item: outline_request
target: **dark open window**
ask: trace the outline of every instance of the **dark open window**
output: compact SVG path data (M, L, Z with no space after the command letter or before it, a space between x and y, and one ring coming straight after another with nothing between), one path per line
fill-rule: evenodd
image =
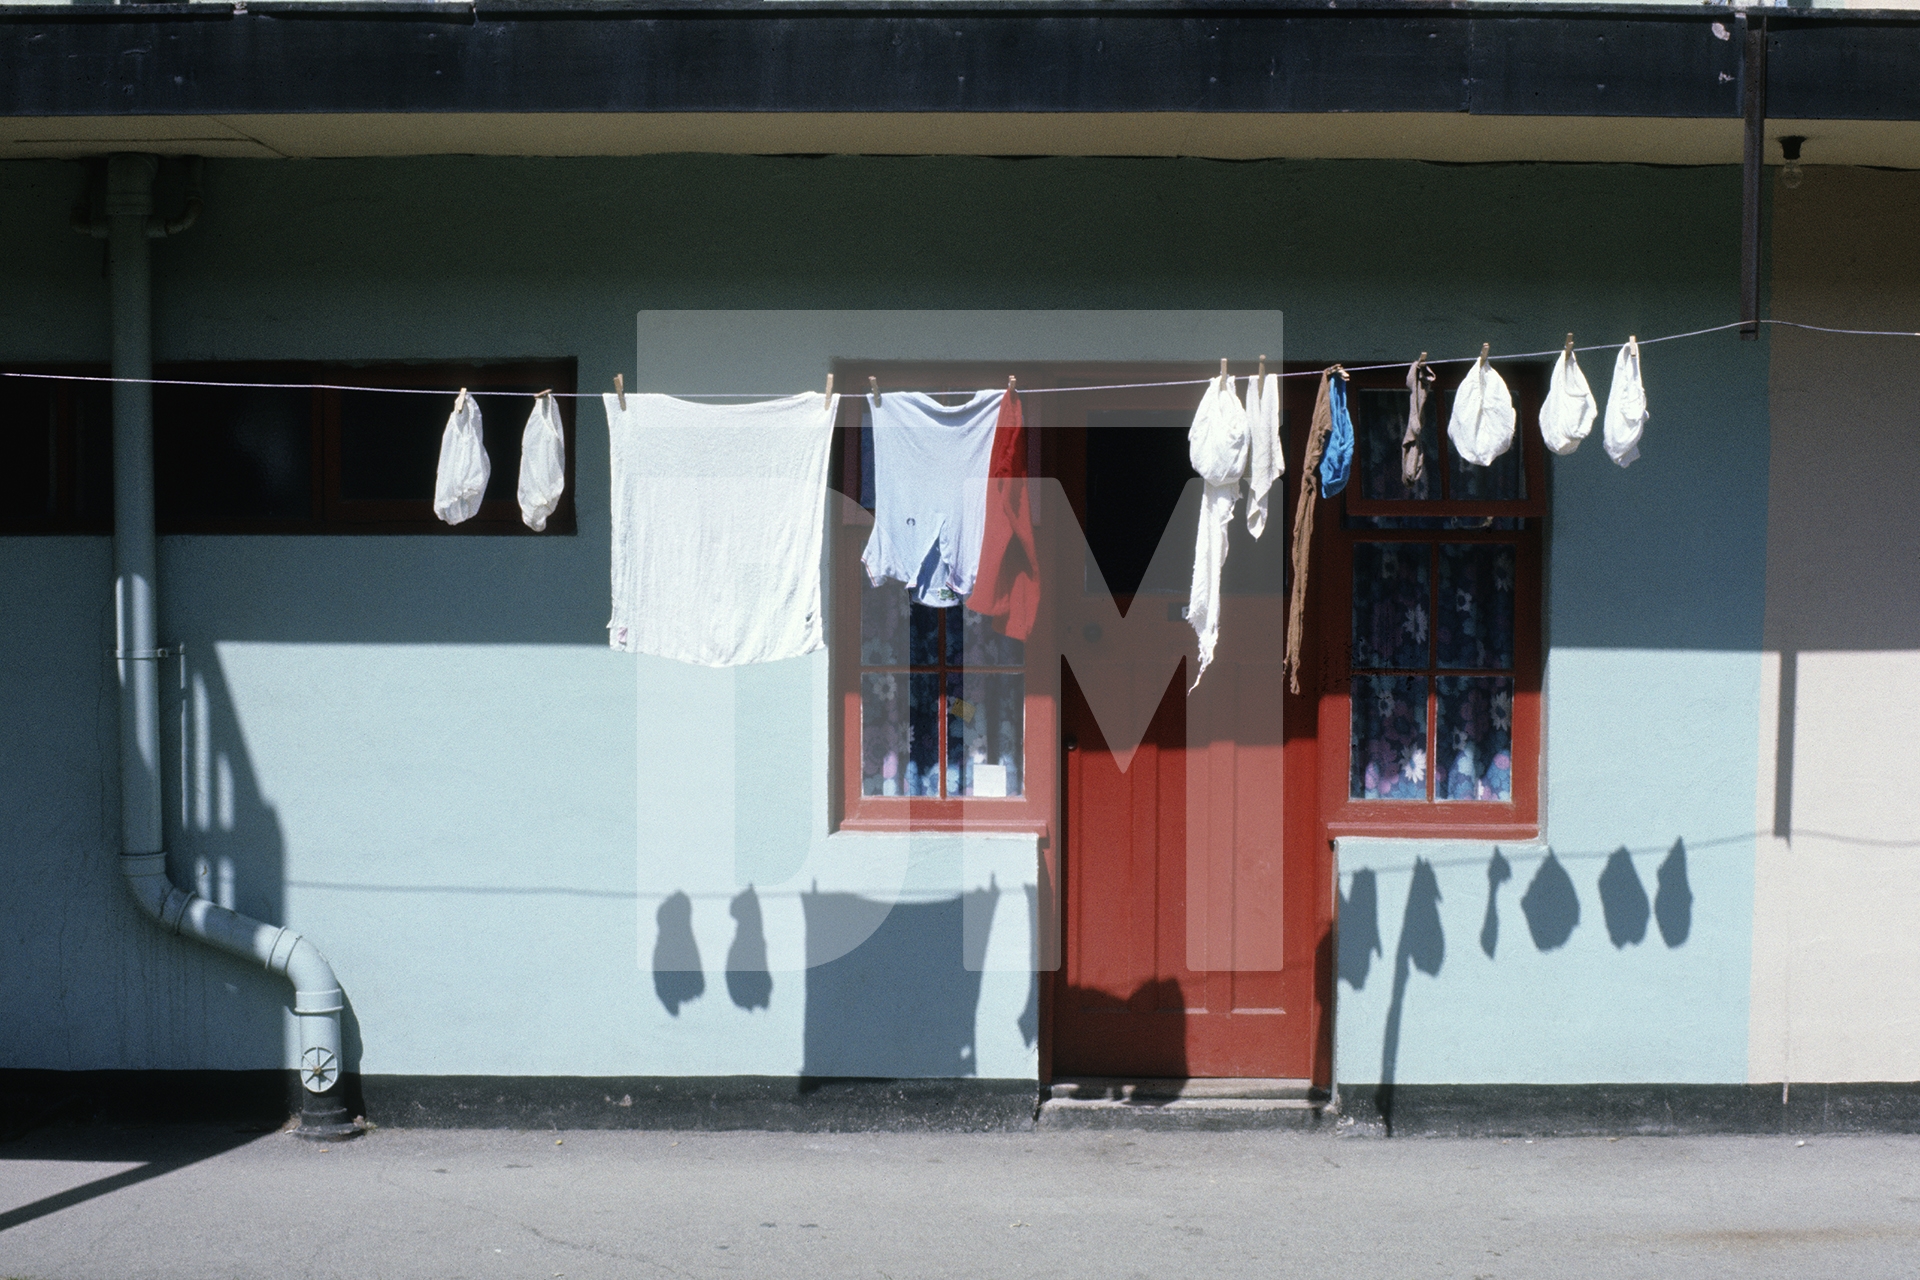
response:
M272 384L267 386L154 385L153 396L156 521L161 533L412 533L525 534L516 499L521 435L537 391L573 392L577 362L559 359L461 363L179 363L156 367L156 380ZM0 378L0 533L106 533L112 530L112 428L111 383L33 378ZM432 503L441 436L458 387L485 393L479 397L491 475L479 514L453 528L434 517ZM574 533L575 400L561 397L558 404L566 444L566 488L546 532ZM101 376L105 366L15 366L12 371ZM419 388L448 390L435 394L397 394Z
M111 392L107 383L0 377L0 533L107 533L112 528ZM15 372L104 375L107 369L97 366L15 366Z
M516 362L339 364L291 363L176 364L156 368L157 379L290 384L247 388L159 385L154 390L157 519L161 532L414 533L524 533L516 498L521 435L537 391L573 392L576 379L573 359ZM446 526L431 511L441 436L458 387L484 393L478 398L492 474L478 515L458 526ZM558 400L566 444L567 485L561 503L547 524L549 533L574 533L573 477L575 401ZM417 388L449 388L444 394L403 394Z

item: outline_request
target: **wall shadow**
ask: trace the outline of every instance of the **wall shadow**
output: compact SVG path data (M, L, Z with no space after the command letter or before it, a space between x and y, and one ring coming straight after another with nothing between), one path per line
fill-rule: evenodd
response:
M1543 952L1555 949L1566 943L1580 919L1579 900L1570 877L1554 853L1549 851L1521 900L1521 907L1536 947Z
M1383 954L1378 915L1378 895L1377 876L1371 868L1359 868L1352 873L1350 888L1338 899L1338 977L1357 990L1363 989L1370 972L1372 956Z
M1027 1001L1016 1022L1024 1044L1029 1048L1033 1047L1038 1038L1040 1014L1040 974L1041 942L1039 934L1039 885L1024 885L1024 893L1027 910L1030 955L1033 959Z
M886 903L854 894L813 892L802 894L807 956L802 1075L809 1077L952 1077L977 1075L976 1026L986 939L999 894L995 887L930 902ZM865 940L848 949L846 939L863 936Z
M1177 978L1165 977L1145 980L1129 994L1061 983L1054 1019L1054 1077L1067 1077L1133 1081L1186 1080L1190 1069L1186 1052L1186 996ZM1153 1100L1137 1092L1123 1096L1116 1083L1112 1092L1077 1096L1143 1101ZM1087 1070L1081 1063L1099 1063L1097 1070Z
M727 955L726 980L730 1000L740 1009L769 1008L773 981L767 966L767 947L760 904L755 889L750 884L730 902L730 913L736 922L736 933Z
M698 947L691 925L692 902L686 893L677 891L663 900L656 912L657 935L652 957L653 980L657 996L670 1015L677 1017L681 1006L705 994L705 979Z
M1432 864L1424 859L1416 859L1393 966L1392 992L1386 1021L1378 1102L1383 1124L1390 1137L1393 1131L1393 1100L1405 996L1412 971L1416 969L1430 976L1438 976L1444 962L1445 942L1438 906L1442 898Z
M1693 899L1688 874L1686 849L1683 840L1677 839L1657 872L1657 888L1653 911L1663 940L1670 949L1684 945L1690 935Z
M275 808L264 798L216 648L205 645L161 662L161 702L163 835L171 881L221 906L268 924L286 926L285 837ZM210 1061L224 1068L237 1063L285 1066L284 1011L291 1011L293 991L286 978L189 939L168 939L164 945L189 970L202 969L208 978L187 983L202 990L191 1013L201 1021L195 1037L207 1044ZM343 1017L343 1071L356 1072L361 1064L357 1021ZM160 935L156 923L139 916L130 923L142 934ZM156 981L177 989L183 974L156 977Z
M1650 914L1650 903L1629 851L1623 846L1610 855L1598 881L1604 920L1610 941L1618 950L1645 940Z
M1499 921L1497 899L1500 886L1512 879L1512 868L1500 849L1496 847L1489 861L1487 870L1488 884L1487 904L1480 937L1480 947L1489 960L1495 958L1499 936Z

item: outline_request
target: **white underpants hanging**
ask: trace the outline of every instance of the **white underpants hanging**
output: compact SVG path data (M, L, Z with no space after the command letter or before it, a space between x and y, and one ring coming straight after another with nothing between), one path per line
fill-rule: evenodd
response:
M1564 350L1553 368L1548 391L1540 410L1540 425L1544 442L1551 451L1560 455L1571 454L1589 433L1597 415L1597 407L1588 383L1571 350Z
M1456 391L1447 434L1461 460L1483 467L1489 465L1510 447L1514 437L1516 415L1508 387L1483 355L1469 371Z
M543 394L537 397L523 433L517 495L524 523L536 532L542 531L560 501L564 488L564 437L560 418L552 395Z
M1637 340L1630 338L1628 343L1621 347L1617 356L1605 414L1603 434L1606 452L1623 469L1639 457L1638 445L1648 418L1647 401L1641 374L1640 357Z
M444 430L438 461L433 509L436 516L451 525L459 524L477 514L490 478L490 463L484 446L481 415L475 399L462 388Z

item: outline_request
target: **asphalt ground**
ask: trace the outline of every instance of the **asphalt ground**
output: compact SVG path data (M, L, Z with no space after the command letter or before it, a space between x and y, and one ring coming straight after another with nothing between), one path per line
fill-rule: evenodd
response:
M1920 1275L1920 1136L1380 1140L1288 1132L1041 1132L1022 1134L845 1134L378 1130L352 1142L317 1146L288 1135L205 1127L114 1128L96 1125L38 1130L0 1146L0 1278L32 1280L252 1277L376 1280L585 1280L663 1276L940 1277L944 1276L1575 1277L1887 1277Z

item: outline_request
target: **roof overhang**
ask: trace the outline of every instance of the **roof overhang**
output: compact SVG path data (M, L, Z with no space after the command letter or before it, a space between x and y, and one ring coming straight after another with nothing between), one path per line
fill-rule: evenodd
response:
M1740 23L1767 21L1769 134L1808 136L1804 162L1920 166L1920 14L1651 8L1210 6L1205 9L1107 0L1094 4L697 4L458 5L320 2L0 8L0 156L80 156L121 149L264 157L449 154L628 155L665 152L1192 156L1732 164L1740 160Z

